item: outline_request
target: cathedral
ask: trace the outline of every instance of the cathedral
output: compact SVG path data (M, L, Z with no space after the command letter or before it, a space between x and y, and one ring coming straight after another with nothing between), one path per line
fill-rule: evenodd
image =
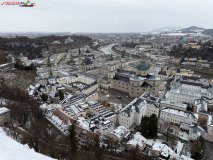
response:
M137 66L135 72L133 71L126 70L126 66L124 53L123 51L119 64L115 62L113 56L111 55L109 60L108 69L108 83L105 82L107 81L102 81L100 85L103 88L107 88L105 89L111 88L122 91L128 94L129 96L134 97L138 97L144 93L151 93L156 97L158 97L159 91L160 78L153 75L154 74L149 73L150 66L144 61L140 62Z
M79 49L78 58L79 70L81 70L85 71L94 69L94 65L89 58L85 57L82 61L82 56L80 48ZM86 53L87 53L91 52L87 49Z

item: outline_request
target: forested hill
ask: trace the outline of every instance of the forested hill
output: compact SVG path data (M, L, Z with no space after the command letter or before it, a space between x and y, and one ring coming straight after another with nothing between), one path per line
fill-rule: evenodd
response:
M83 36L79 35L80 36L74 35L70 36L59 36L52 35L48 36L44 36L35 38L29 38L26 36L17 36L14 38L6 38L0 37L0 50L4 51L6 53L13 53L14 55L18 55L21 53L29 59L33 59L37 57L41 57L40 53L44 50L50 50L54 52L56 52L60 51L61 52L69 50L67 49L72 49L80 47L87 45L92 46L92 40L91 38L87 36ZM64 41L69 37L74 41L70 43L65 44ZM58 41L61 43L56 45L51 42ZM53 46L54 44L54 47L50 47Z
M179 47L173 46L173 47L170 53L170 56L173 56L181 58L185 58L185 57L189 58L193 58L202 57L200 58L205 59L209 61L209 62L213 61L213 47L210 42L206 43L201 45L199 50L190 48L188 49L185 48L181 45L177 46Z

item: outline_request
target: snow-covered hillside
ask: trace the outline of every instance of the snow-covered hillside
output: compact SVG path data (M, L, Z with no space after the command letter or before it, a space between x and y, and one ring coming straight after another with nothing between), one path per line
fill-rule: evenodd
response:
M30 148L26 145L23 145L9 137L6 134L2 129L1 127L0 129L0 160L54 160L54 159L44 155L40 154L36 152L32 149L28 149Z

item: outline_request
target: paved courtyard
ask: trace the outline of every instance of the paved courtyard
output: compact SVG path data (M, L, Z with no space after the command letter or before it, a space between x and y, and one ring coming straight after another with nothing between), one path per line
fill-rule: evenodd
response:
M105 99L106 100L109 102L111 102L119 104L126 105L131 102L134 98L130 97L126 94L121 91L116 90L112 89L108 89L110 90L104 90L103 94L101 91L102 90L99 90L97 91L99 96L99 100L101 101ZM118 96L121 96L120 100L119 98L118 100Z

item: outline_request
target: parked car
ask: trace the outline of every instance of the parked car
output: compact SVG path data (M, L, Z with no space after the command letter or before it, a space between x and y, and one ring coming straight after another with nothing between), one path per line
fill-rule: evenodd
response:
M119 99L121 99L121 96L116 97Z

